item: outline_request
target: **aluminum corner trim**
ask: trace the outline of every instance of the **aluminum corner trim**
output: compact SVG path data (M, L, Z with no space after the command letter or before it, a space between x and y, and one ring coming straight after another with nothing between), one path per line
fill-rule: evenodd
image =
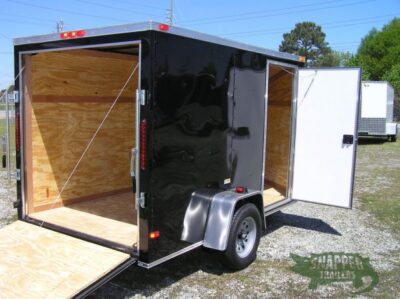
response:
M300 57L296 55L292 54L250 45L248 44L220 37L174 26L170 26L168 31L163 31L159 29L160 22L148 21L146 22L142 22L98 28L84 29L87 34L83 38L108 35L138 32L143 31L157 31L195 39L221 45L258 53L273 57L291 61L298 63L300 62ZM43 35L15 38L13 41L15 46L27 44L35 44L62 40L60 37L60 33L52 33Z

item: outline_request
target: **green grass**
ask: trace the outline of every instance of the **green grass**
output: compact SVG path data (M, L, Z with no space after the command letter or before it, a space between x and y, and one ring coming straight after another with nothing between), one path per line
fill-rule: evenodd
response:
M393 229L396 233L400 233L400 141L394 143L390 142L360 145L358 151L358 161L356 173L356 183L360 185L369 185L371 190L365 189L359 191L356 187L355 193L361 202L361 208L368 211L375 216L377 220Z

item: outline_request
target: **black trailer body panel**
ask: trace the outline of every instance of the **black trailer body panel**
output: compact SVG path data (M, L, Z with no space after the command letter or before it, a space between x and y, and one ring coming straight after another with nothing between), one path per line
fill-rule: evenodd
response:
M232 132L230 136L232 144L232 150L230 162L232 169L232 187L243 186L249 189L258 190L262 190L262 182L264 139L264 125L266 113L265 100L267 75L266 72L266 58L261 55L242 51L238 51L234 72L235 76L233 81L235 86L231 117L232 117Z
M153 119L154 130L153 135L153 159L147 199L152 212L150 228L153 231L160 231L160 238L156 240L149 240L149 260L140 260L149 263L162 258L191 244L180 241L185 213L192 194L195 190L206 188L216 188L220 189L224 187L224 179L228 177L231 170L226 158L229 156L228 133L231 127L228 114L228 100L230 73L234 66L235 49L225 47L164 33L156 33L155 42L154 78Z
M225 190L239 184L254 189L260 189L262 171L265 97L266 77L266 56L260 54L188 38L157 32L155 36L154 86L152 102L153 122L154 127L152 145L154 146L147 201L152 212L150 230L160 232L160 238L156 240L149 240L149 260L143 262L151 263L185 247L190 244L181 240L184 216L193 192L200 189L213 188Z

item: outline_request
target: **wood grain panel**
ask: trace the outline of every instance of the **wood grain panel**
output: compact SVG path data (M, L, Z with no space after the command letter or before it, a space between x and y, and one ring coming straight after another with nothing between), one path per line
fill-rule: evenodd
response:
M94 194L70 199L65 199L62 201L58 201L56 202L38 206L37 205L34 209L35 212L39 212L54 208L64 207L69 205L93 200L120 194L128 193L129 192L133 194L132 192L132 188L131 186L128 188L121 189L119 190L115 190L107 192L99 193Z
M116 98L115 96L109 96L105 97L101 96L69 96L49 95L34 95L31 100L36 103L40 102L43 103L59 103L57 102L66 103L110 103L110 104L114 102ZM132 102L132 96L128 97L121 97L118 98L118 103L125 102L123 103Z
M128 259L129 255L101 246L71 237L21 221L17 221L5 227L0 230L0 298L38 299L43 298L71 298L80 290L85 288Z
M292 90L292 83L293 77L290 73L281 71L282 72L276 72L277 66L270 66L276 71L273 71L274 77L270 78L268 91L267 132L266 158L265 173L265 180L277 185L283 186L287 189L288 180L289 158L291 130L291 112ZM283 193L287 193L285 189Z
M138 61L136 56L125 55L127 59L119 59L124 54L102 53L99 57L97 51L91 50L70 50L72 51L52 52L46 52L38 54L32 57L32 91L34 95L84 96L116 96L125 83ZM137 71L122 95L123 96L132 96L135 94L136 84L138 76ZM118 58L114 58L117 54Z
M137 58L131 55L108 53L91 50L75 50L71 51L40 53L31 57L31 69L27 71L27 89L30 93L31 125L27 119L26 126L31 132L26 141L31 147L25 158L32 162L32 170L28 171L31 190L28 194L28 202L32 202L29 212L42 210L47 207L62 206L64 201L125 189L131 186L129 170L131 148L135 146L135 91L137 87L138 71L132 78L113 109L64 191L59 201L55 201L65 182L84 151L88 143L103 119L111 104L117 96L137 63Z
M27 174L25 177L25 184L26 200L25 205L28 213L33 212L34 208L34 203L32 198L33 190L33 172L32 149L32 102L31 79L31 56L24 56L24 62L25 70L23 74L23 80L25 84L23 88L24 92L24 105L23 103L24 113L23 117L24 121L23 135L24 141L24 154L25 152L24 161L25 173Z
M87 145L103 118L109 106L108 104L84 103L79 104L71 103L33 103L32 136L33 198L35 207L51 204L58 204L55 200L73 169L84 151ZM135 125L134 102L130 103L118 103L109 116L62 194L61 201L131 187L130 168L130 157L131 149L134 145L135 135Z

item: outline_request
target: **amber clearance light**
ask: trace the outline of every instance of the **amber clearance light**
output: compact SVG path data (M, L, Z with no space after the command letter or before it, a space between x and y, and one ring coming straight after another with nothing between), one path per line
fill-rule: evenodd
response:
M299 56L299 62L305 63L306 59L306 57L304 56Z

